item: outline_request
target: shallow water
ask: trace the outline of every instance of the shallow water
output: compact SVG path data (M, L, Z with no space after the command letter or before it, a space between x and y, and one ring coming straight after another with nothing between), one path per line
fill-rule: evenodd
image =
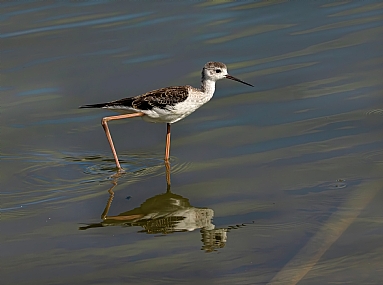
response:
M383 4L378 1L254 2L224 2L156 3L91 1L47 3L46 2L2 2L1 25L1 148L0 152L1 210L1 277L4 284L192 284L379 284L383 277L383 225L382 221L383 119L382 79L383 71ZM234 82L219 81L212 101L172 127L171 168L171 186L167 187L167 172L163 160L165 136L165 125L147 123L137 119L111 123L110 127L125 174L116 177L113 158L99 120L113 112L77 109L79 105L102 102L140 94L164 86L190 84L198 87L201 67L210 60L226 62L231 74L257 86L253 88Z

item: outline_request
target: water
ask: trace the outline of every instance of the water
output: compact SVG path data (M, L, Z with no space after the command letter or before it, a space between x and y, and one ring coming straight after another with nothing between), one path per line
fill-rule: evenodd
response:
M1 277L4 284L237 284L379 284L383 278L382 207L383 127L383 101L381 96L383 63L382 41L383 5L378 1L334 2L224 2L156 3L91 1L81 2L16 2L2 2L1 24L1 150L0 154L1 208ZM210 60L226 62L231 74L257 86L253 88L231 81L219 81L212 102L172 127L171 170L171 187L167 186L164 161L165 125L146 123L139 119L111 123L110 127L125 174L115 178L113 158L99 120L112 112L76 109L80 105L107 101L140 94L164 86L190 84L198 87L201 67Z

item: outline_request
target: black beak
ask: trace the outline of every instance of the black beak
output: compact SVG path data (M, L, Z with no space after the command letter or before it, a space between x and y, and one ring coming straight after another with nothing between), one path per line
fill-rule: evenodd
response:
M224 76L228 79L230 79L244 84L250 86L254 87L254 86L239 79L232 76L228 74L229 75Z

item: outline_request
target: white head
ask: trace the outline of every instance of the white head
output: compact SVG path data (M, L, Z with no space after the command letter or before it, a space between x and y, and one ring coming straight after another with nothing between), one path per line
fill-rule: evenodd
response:
M202 80L210 80L215 82L215 81L226 78L229 79L240 82L247 85L252 86L254 86L248 83L247 83L236 78L228 74L227 68L226 65L220 62L210 62L206 63L202 71Z

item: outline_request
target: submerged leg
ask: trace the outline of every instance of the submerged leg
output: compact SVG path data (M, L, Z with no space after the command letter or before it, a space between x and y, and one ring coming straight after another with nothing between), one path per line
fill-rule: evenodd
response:
M165 160L166 175L167 187L167 191L170 191L171 182L170 177L170 164L168 160Z
M167 123L167 129L166 142L165 157L165 161L169 161L170 147L170 125L171 127L170 123Z
M122 115L105 117L102 120L102 125L103 127L109 143L115 160L116 165L119 170L123 169L122 168L120 165L117 155L113 142L108 126L107 122L113 120L123 119L128 118L143 116L145 114L141 112L138 113L126 114Z

